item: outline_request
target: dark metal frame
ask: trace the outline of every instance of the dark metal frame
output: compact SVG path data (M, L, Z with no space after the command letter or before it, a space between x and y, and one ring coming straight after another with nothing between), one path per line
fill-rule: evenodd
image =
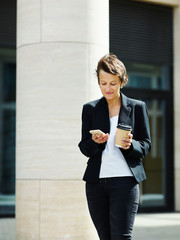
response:
M166 202L165 206L159 207L160 206L154 207L144 207L140 206L139 208L139 212L155 212L174 211L174 126L173 105L174 107L173 100L173 93L172 88L173 90L173 84L171 80L171 85L170 90L165 91L163 90L142 89L126 88L123 89L122 92L129 97L136 98L134 99L147 100L154 99L165 100L167 109L166 112L166 136L165 134L166 140L165 138L166 145L165 147L166 151L165 153L167 160L165 164L165 173L166 179L165 186L166 184L165 192L165 196Z
M0 218L14 218L15 216L15 206L9 205L11 206L7 206L1 205L0 208Z

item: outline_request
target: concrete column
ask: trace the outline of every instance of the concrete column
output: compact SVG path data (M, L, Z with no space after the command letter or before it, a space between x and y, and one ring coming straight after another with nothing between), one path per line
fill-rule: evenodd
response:
M109 46L109 11L108 0L30 0L18 0L17 5L17 118L16 161L16 240L62 240L66 239L75 240L87 240L98 239L89 217L85 199L84 184L81 179L86 165L86 159L81 154L77 146L80 139L81 112L82 104L99 96L98 84L94 74L96 65L99 58L108 52Z
M180 23L180 0L179 2L179 6L175 8L174 9L174 130L175 128L174 137L174 144L175 142L174 149L175 163L174 167L175 181L175 209L176 211L180 211L180 96L179 92L180 88L180 41L180 33L179 29Z

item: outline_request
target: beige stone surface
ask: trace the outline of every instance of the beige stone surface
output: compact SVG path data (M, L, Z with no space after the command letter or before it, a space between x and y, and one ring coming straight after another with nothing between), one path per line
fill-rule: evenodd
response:
M179 188L180 184L180 167L179 167L175 169L175 208L178 212L180 209L180 192Z
M180 211L180 160L179 156L180 150L180 96L179 92L180 88L180 80L179 82L180 76L180 47L179 42L180 44L180 33L179 29L180 23L180 7L174 9L174 124L174 130L175 128L174 136L175 142L174 140L175 147L174 145L175 157L175 165L174 163L175 169L175 210Z
M176 171L180 171L180 111L180 107L178 103L178 95L179 95L177 92L175 106L179 109L175 109L174 120L175 125L174 123L175 130L174 135L175 150L174 154L175 158L174 168ZM180 190L178 190L180 187L179 188L180 184L179 186L178 184L177 191L179 191L179 195L180 194ZM178 202L180 202L180 198L179 200L177 199ZM180 103L180 98L179 101ZM176 181L176 177L175 180ZM176 182L174 183L176 184ZM180 175L180 172L179 173Z
M85 240L98 239L96 232L92 223L89 215L85 198L84 182L80 181L41 181L41 197L40 212L41 210L40 219L40 232L41 230L40 239L43 240L62 240L66 239L75 240Z
M178 8L174 8L174 101L175 117L177 111L180 112L180 96L179 92L180 86L180 80L179 82L180 76L180 43L179 45L180 39L180 33L179 29L180 19L180 7ZM179 124L179 121L176 121L176 124Z
M17 106L17 170L17 178L33 179L34 178L52 179L69 178L81 178L85 161L82 161L83 158L79 151L77 145L80 139L80 125L81 105L85 102L88 77L88 54L86 46L79 44L70 44L60 43L52 44L33 45L18 50L18 61Z
M39 240L39 202L40 198L39 191L39 181L34 180L30 181L26 180L19 180L21 181L16 181L16 239L19 240Z
M108 48L109 30L109 14L108 1L100 0L90 0L86 1L82 0L60 0L43 0L42 5L42 42L52 41L79 42L97 44L101 46L103 45Z
M41 38L41 0L30 0L32 1L26 0L18 0L17 3L17 47L19 47L23 45L31 44L35 43L40 42Z
M178 161L175 161L175 162L174 166L175 164L174 168L175 170L179 169L180 171L180 149L177 149L175 153L175 159Z
M90 219L85 200L84 183L77 179L81 179L85 168L87 159L81 154L77 146L80 140L82 104L99 95L98 85L94 81L94 72L98 59L108 51L109 27L109 15L108 1L101 0L97 1L93 0L86 1L82 0L42 0L35 1L19 0L17 6L18 10L17 35L17 84L16 145L16 177L17 181L16 194L16 217L16 236L17 240L60 240L69 239L74 240L97 239L97 235Z
M98 82L95 70L96 70L98 61L99 61L101 57L108 53L108 52L107 48L102 47L97 45L90 44L89 47L89 71L88 86L88 96L87 101L93 100L98 98L102 96L98 83Z
M90 218L85 197L85 183L79 180L75 181L64 180L58 181L48 180L17 180L16 187L16 239L19 240L62 240L66 239L77 240L84 240L85 235L87 240L98 239L96 232Z
M174 140L175 138L175 154L176 158L174 158L178 161L175 161L175 166L180 166L180 157L179 159L180 153L180 110L176 110L174 116L175 120L174 118L175 126L175 131L174 136L175 134L174 138L175 136Z
M71 43L47 43L49 44L32 45L20 48L17 55L18 66L17 69L17 132L18 132L16 141L17 145L16 152L17 157L16 172L17 179L79 179L82 177L86 162L86 157L83 157L77 146L81 136L81 117L82 105L91 99L95 99L101 96L95 75L95 68L100 57L106 53L105 49L102 47Z

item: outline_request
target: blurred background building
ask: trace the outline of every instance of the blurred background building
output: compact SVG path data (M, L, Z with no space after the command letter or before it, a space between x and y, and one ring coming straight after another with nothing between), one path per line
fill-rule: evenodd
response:
M148 179L141 184L142 193L139 212L180 211L180 99L179 95L180 83L180 0L143 0L139 1L127 0L87 0L31 0L0 0L0 7L0 216L15 216L15 204L16 208L17 234L18 239L47 239L57 239L56 236L62 236L58 239L71 238L67 229L71 229L72 239L84 239L85 235L92 239L93 230L89 218L84 197L84 187L81 178L85 167L86 161L77 148L80 138L81 114L82 104L100 96L95 73L96 64L100 57L110 51L117 55L126 65L129 78L128 86L122 90L127 96L143 100L148 106L152 140L152 150L149 156L144 160L144 164ZM16 180L16 204L15 203L15 178Z
M0 4L0 216L9 215L14 215L15 209L15 140L16 134L15 130L16 114L16 1L7 0L9 1L1 1Z

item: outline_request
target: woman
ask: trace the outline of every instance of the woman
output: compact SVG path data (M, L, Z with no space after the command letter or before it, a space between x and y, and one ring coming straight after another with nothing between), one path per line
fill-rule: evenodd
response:
M144 102L128 98L120 92L121 88L126 85L128 78L124 64L113 54L108 54L100 59L96 70L97 74L98 82L100 88L103 96L102 98L88 103L83 106L82 119L82 138L79 147L82 153L89 158L86 170L83 178L86 182L86 195L90 214L99 236L100 240L132 240L132 232L135 216L137 212L139 200L139 183L147 178L146 177L142 163L142 161L150 150L151 146L147 109ZM120 148L115 146L116 127L118 123L123 123L132 127L132 132L128 134L128 137L122 140L123 146ZM89 131L95 129L99 129L104 133L91 135Z

